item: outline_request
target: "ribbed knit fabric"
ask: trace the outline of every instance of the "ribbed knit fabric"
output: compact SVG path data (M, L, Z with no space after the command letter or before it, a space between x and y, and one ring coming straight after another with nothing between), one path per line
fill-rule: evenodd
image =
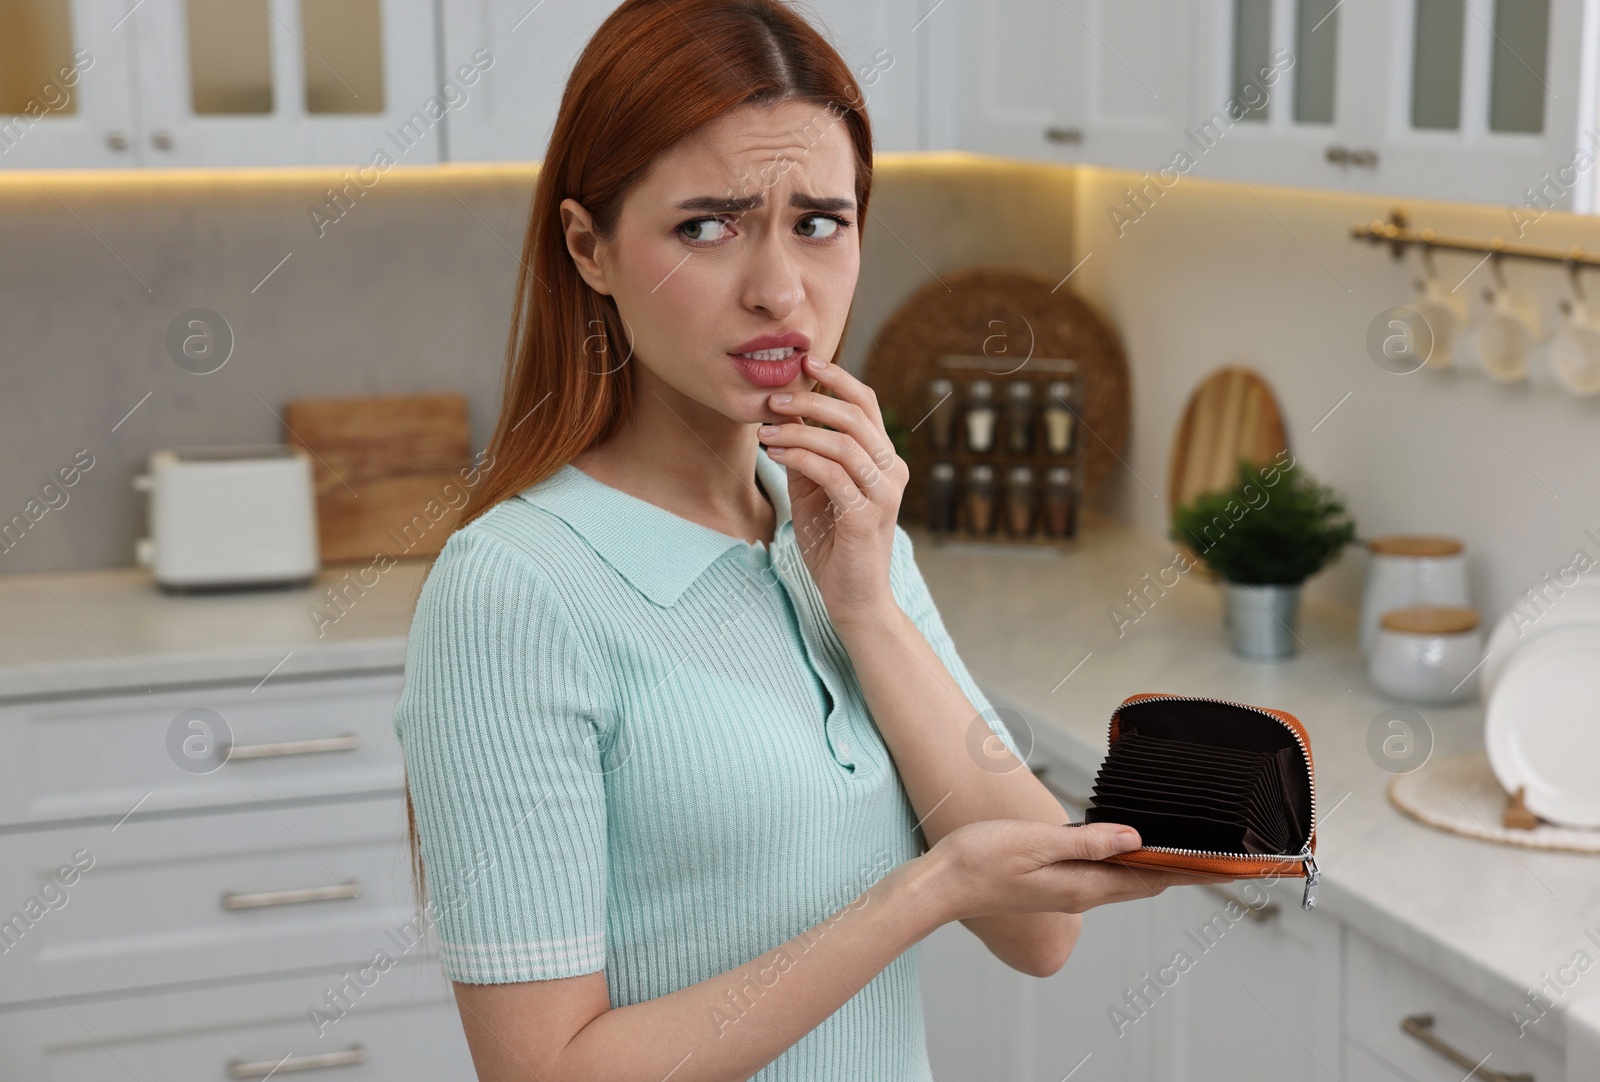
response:
M404 688L396 710L445 973L457 982L492 983L569 977L604 969L613 1008L648 1000L725 973L726 993L706 1023L732 1033L778 974L744 969L746 963L819 923L925 846L916 816L800 551L808 526L792 523L785 469L759 450L757 475L779 519L771 548L714 531L598 481L570 464L451 535L424 586L409 637ZM929 1081L915 947L754 1077L765 1082ZM893 593L945 663L972 707L1015 752L1013 740L961 662L914 561L910 537L897 525L890 574ZM907 679L937 679L908 664Z

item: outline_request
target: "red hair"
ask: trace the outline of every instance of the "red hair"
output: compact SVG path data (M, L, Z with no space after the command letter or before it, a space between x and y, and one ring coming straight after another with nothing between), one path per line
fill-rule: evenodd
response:
M611 297L597 293L582 279L568 251L558 207L572 197L587 209L602 239L614 235L624 198L661 154L704 125L742 106L801 100L819 106L819 127L843 121L853 145L858 229L864 225L872 181L872 133L859 84L834 47L790 5L780 0L625 0L598 26L568 79L534 194L517 279L499 414L483 469L457 519L457 529L555 472L591 447L605 442L625 424L633 408L634 388L624 327ZM414 877L422 898L424 881L409 788L406 803Z

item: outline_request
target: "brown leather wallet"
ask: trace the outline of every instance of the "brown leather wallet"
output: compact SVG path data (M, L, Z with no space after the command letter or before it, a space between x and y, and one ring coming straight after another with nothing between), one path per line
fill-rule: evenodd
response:
M1098 772L1084 822L1111 822L1132 826L1140 832L1142 848L1105 859L1126 865L1208 873L1235 878L1278 878L1287 873L1304 877L1303 909L1312 910L1320 874L1315 860L1316 828L1314 771L1309 737L1302 723L1289 712L1211 698L1142 692L1125 699L1110 719L1108 753Z

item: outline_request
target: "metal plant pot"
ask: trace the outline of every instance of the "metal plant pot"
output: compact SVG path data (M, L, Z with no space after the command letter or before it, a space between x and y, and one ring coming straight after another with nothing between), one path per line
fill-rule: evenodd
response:
M1302 584L1244 584L1225 581L1225 625L1229 629L1232 649L1239 655L1249 658L1281 658L1294 654L1296 649L1295 627Z

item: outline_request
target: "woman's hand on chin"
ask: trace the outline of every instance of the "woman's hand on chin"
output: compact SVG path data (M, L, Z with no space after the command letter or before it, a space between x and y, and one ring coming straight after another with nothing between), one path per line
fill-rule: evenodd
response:
M769 408L786 418L781 424L760 427L758 437L774 461L786 466L794 532L804 559L835 624L848 625L880 618L896 604L890 588L889 569L898 512L910 471L888 437L873 389L838 366L808 358L805 371L819 383L816 390L793 392L786 403L772 400L782 395L769 396Z

